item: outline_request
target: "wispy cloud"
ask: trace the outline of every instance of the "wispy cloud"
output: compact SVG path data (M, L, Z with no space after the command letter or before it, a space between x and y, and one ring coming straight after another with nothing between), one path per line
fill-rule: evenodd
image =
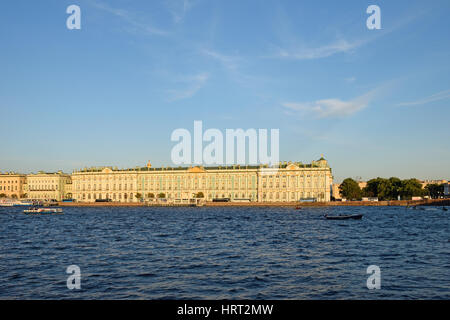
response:
M175 23L179 23L183 22L184 19L187 13L187 12L197 3L192 0L166 0L165 3L168 9L172 16Z
M251 87L261 83L262 82L267 82L268 80L266 77L251 75L242 70L249 66L248 65L249 59L237 54L232 55L220 53L220 52L208 49L201 50L201 54L215 61L227 72L229 77L240 85L247 87Z
M396 105L398 106L413 106L426 104L432 102L448 99L450 98L450 90L445 90L424 98L415 101L407 102L403 102Z
M206 56L211 58L217 61L228 70L235 71L238 69L238 66L242 59L238 56L225 55L216 51L205 49L204 49L200 52Z
M332 43L317 47L310 47L304 46L297 48L292 49L276 48L275 57L282 58L300 60L308 60L315 59L324 58L340 53L346 53L350 52L355 49L364 44L367 41L356 41L350 42L346 40L342 39Z
M312 114L319 118L336 118L349 116L367 107L376 94L378 90L374 89L354 99L347 101L335 98L318 100L311 102L288 102L282 103L282 106L291 111L293 111L302 115L307 115Z
M327 58L341 53L346 54L355 52L359 48L369 44L413 22L431 9L426 9L406 13L392 24L388 27L369 34L365 33L351 37L345 37L339 36L334 39L326 41L321 44L312 44L300 39L292 33L288 23L284 20L289 19L287 15L282 15L282 19L279 23L281 26L282 33L280 36L282 43L281 45L272 45L272 53L264 57L269 58L300 60L309 60ZM323 38L320 34L315 38ZM335 30L340 29L336 25ZM345 32L347 35L349 32Z
M167 92L169 96L168 100L171 102L185 99L190 98L196 94L201 88L203 88L209 78L209 73L201 73L191 76L183 76L177 80L184 85L185 88L168 90Z
M164 36L170 33L166 31L153 26L148 23L144 23L137 19L133 14L126 10L118 8L114 8L103 2L99 1L93 1L91 4L98 9L113 15L121 19L141 33L149 35L153 35Z

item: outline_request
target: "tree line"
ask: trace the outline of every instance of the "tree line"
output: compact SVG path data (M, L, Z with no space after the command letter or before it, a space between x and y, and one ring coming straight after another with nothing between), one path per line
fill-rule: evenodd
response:
M343 181L339 187L340 193L343 198L350 200L360 200L364 197L376 197L380 200L397 200L399 196L403 200L409 200L415 196L429 196L432 198L438 198L444 195L444 188L443 184L429 184L424 188L422 188L422 183L415 178L402 180L396 177L392 177L387 179L378 177L374 179L369 180L364 188L361 189L358 183L351 178L348 178Z

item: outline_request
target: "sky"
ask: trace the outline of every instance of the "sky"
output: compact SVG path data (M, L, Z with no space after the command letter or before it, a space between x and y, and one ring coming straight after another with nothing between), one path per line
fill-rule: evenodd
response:
M450 4L449 0L417 1L373 1L197 0L91 0L45 0L41 1L5 0L0 2L0 171L33 172L62 170L66 172L92 166L114 166L126 168L145 165L149 159L153 166L171 165L171 150L176 143L169 138L176 128L186 128L192 132L194 120L202 120L204 129L215 128L221 130L259 128L280 130L280 160L310 162L324 156L329 162L336 182L348 177L365 180L375 177L391 177L429 179L450 179L450 133L449 129L450 77ZM73 3L81 8L81 30L68 30L66 8ZM369 30L366 25L368 6L374 4L381 8L381 29Z

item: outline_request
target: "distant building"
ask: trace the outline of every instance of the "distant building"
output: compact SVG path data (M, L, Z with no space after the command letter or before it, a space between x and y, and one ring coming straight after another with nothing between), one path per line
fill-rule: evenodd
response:
M367 186L367 182L363 181L359 181L357 182L361 190Z
M424 188L428 185L431 184L435 184L439 185L448 183L448 181L443 179L438 179L440 180L426 180L420 181L422 185L422 188Z
M332 184L331 189L331 193L332 197L336 200L341 200L342 198L342 196L341 196L339 188L340 184L335 183L337 184Z
M10 173L0 173L0 195L3 195L4 197L11 198L15 197L20 198L24 197L24 192L23 188L26 181L26 175L22 174L17 174L12 172Z
M449 184L448 182L444 184L444 196L449 197L450 195L450 182Z
M153 168L149 165L130 169L120 169L109 167L93 168L74 171L72 175L72 188L73 198L80 202L94 202L98 200L110 199L115 202L136 202L142 200L152 200L160 195L169 202L176 202L195 198L197 194L203 194L206 201L212 201L216 199L226 199L242 201L246 199L252 202L281 202L300 201L304 199L315 199L315 201L330 201L330 187L332 183L331 169L326 159L322 158L309 164L304 164L297 162L282 163L278 169L272 173L264 165L256 166L234 165L230 166L177 168L164 167L158 168Z
M362 201L369 202L378 202L378 197L364 197L363 196Z
M67 192L68 189L71 185L71 179L70 175L63 173L60 171L56 173L50 173L40 172L36 174L31 174L27 175L27 182L24 188L27 194L27 199L40 200L55 200L60 201L66 198L70 198L73 196Z

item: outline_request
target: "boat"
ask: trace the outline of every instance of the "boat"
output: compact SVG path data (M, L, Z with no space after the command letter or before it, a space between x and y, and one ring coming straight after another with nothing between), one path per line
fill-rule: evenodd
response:
M2 202L1 204L0 202L0 207L12 207L15 205L11 202Z
M355 214L351 215L346 215L332 216L324 215L324 217L328 220L346 220L351 219L358 220L362 219L363 215L361 214Z
M298 210L303 209L299 206L296 206L295 209Z
M30 201L22 200L23 201L15 200L4 200L0 202L0 207L8 207L25 206L32 206L34 202Z
M26 214L62 214L63 212L64 211L60 208L33 208L22 211Z
M45 207L51 207L58 206L58 202L52 201L48 201L50 202L44 202L43 205Z
M443 211L448 211L448 208L444 207L443 208L442 207Z
M14 202L14 206L32 206L34 205L33 201L17 201L19 202Z

